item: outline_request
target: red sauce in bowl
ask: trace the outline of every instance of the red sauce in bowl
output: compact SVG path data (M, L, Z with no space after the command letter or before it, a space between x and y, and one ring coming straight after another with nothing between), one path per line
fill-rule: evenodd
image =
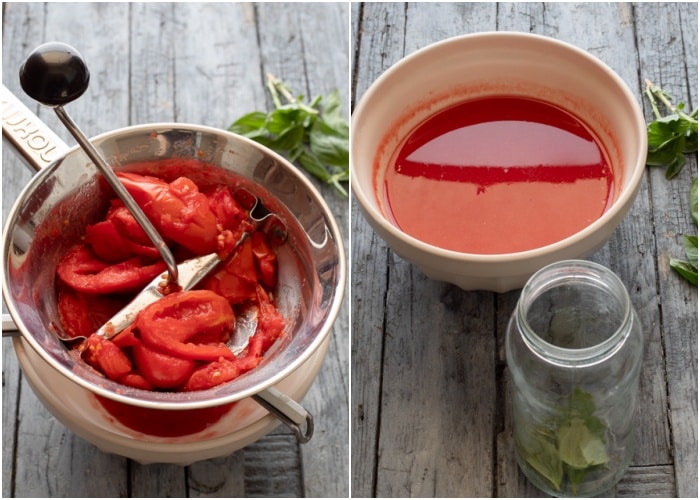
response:
M395 224L406 233L434 246L466 253L485 254L513 253L537 248L559 241L585 228L602 215L612 201L613 173L604 148L591 129L574 115L547 102L521 97L499 96L466 101L432 115L412 131L394 156L384 178L385 205Z

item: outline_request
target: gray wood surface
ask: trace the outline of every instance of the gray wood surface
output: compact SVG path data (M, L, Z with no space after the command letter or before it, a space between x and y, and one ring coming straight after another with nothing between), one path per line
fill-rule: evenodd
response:
M351 203L352 281L351 489L353 496L467 496L523 497L543 495L526 481L515 464L507 391L510 381L505 361L503 341L506 324L520 291L499 294L463 291L453 286L426 279L417 268L394 255L366 223L356 202ZM680 234L697 234L688 209L688 191L691 179L697 176L697 159L692 159L678 178L667 182L661 169L648 169L634 206L607 244L590 258L616 271L627 287L646 332L637 428L637 446L631 469L608 495L623 497L669 496L692 497L698 496L697 397L697 290L668 269L670 257L685 257ZM451 36L478 31L511 30L543 34L567 41L591 52L614 69L637 95L648 120L653 114L642 96L646 77L695 109L697 105L697 3L667 3L368 3L352 5L352 104L357 103L372 82L399 59L428 44Z
M128 125L160 121L175 121L224 128L244 113L272 106L263 85L268 71L286 81L294 91L310 98L338 87L348 112L349 74L349 3L154 3L3 3L3 83L69 144L75 144L52 112L33 103L19 88L17 72L23 58L36 46L47 41L62 41L77 47L89 63L91 74L90 90L67 109L86 134L93 135ZM199 462L187 467L168 465L143 465L105 453L72 434L43 407L22 377L10 340L3 339L3 434L2 497L162 496L183 497L283 496L344 497L349 496L349 310L344 306L334 327L330 346L321 371L301 404L315 417L315 434L310 442L301 446L283 425L257 442L225 458ZM33 175L5 142L3 150L3 222L15 197ZM334 212L348 248L349 201L314 180Z

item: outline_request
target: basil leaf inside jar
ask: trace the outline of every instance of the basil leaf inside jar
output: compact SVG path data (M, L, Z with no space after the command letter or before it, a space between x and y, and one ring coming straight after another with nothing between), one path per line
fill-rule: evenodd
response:
M599 466L605 465L610 459L605 447L605 433L607 428L600 418L594 415L595 405L591 395L577 387L568 398L567 404L556 419L544 426L531 428L528 441L523 445L521 450L528 464L552 484L556 490L560 490L562 481L566 476L571 483L575 492L578 484L585 479L586 473Z

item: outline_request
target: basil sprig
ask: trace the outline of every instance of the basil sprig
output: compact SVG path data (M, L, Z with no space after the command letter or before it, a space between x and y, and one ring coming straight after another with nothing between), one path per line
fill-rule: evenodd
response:
M309 173L322 181L334 186L341 195L348 196L344 185L349 179L349 125L343 116L340 95L336 88L325 97L319 96L309 103L305 103L302 96L295 97L285 82L269 74L266 86L272 98L275 109L270 112L254 111L241 117L230 125L228 130L256 141L284 156L290 161L301 166Z
M685 164L687 154L698 153L698 109L694 110L689 114L685 113L685 105L682 101L676 105L672 105L672 97L662 89L646 79L646 87L645 94L650 102L655 119L647 125L648 144L647 165L666 168L666 178L670 180L678 174ZM669 262L671 268L693 285L698 286L698 235L683 235L683 243L687 260L671 258ZM698 224L697 211L697 177L690 186L690 206L691 214L696 225ZM668 114L662 115L658 103L662 103Z

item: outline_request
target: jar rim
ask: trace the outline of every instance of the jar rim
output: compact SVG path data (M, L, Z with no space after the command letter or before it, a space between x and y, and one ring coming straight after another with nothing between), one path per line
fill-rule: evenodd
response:
M585 367L602 362L614 355L622 346L629 335L633 311L630 298L626 288L618 276L605 266L585 260L566 260L553 263L544 267L531 276L523 288L517 305L516 320L526 345L537 355L551 363L567 366ZM589 284L606 291L619 300L623 309L618 327L607 338L596 344L581 348L568 348L555 345L542 338L530 325L527 319L528 308L541 294L558 286L574 281Z

